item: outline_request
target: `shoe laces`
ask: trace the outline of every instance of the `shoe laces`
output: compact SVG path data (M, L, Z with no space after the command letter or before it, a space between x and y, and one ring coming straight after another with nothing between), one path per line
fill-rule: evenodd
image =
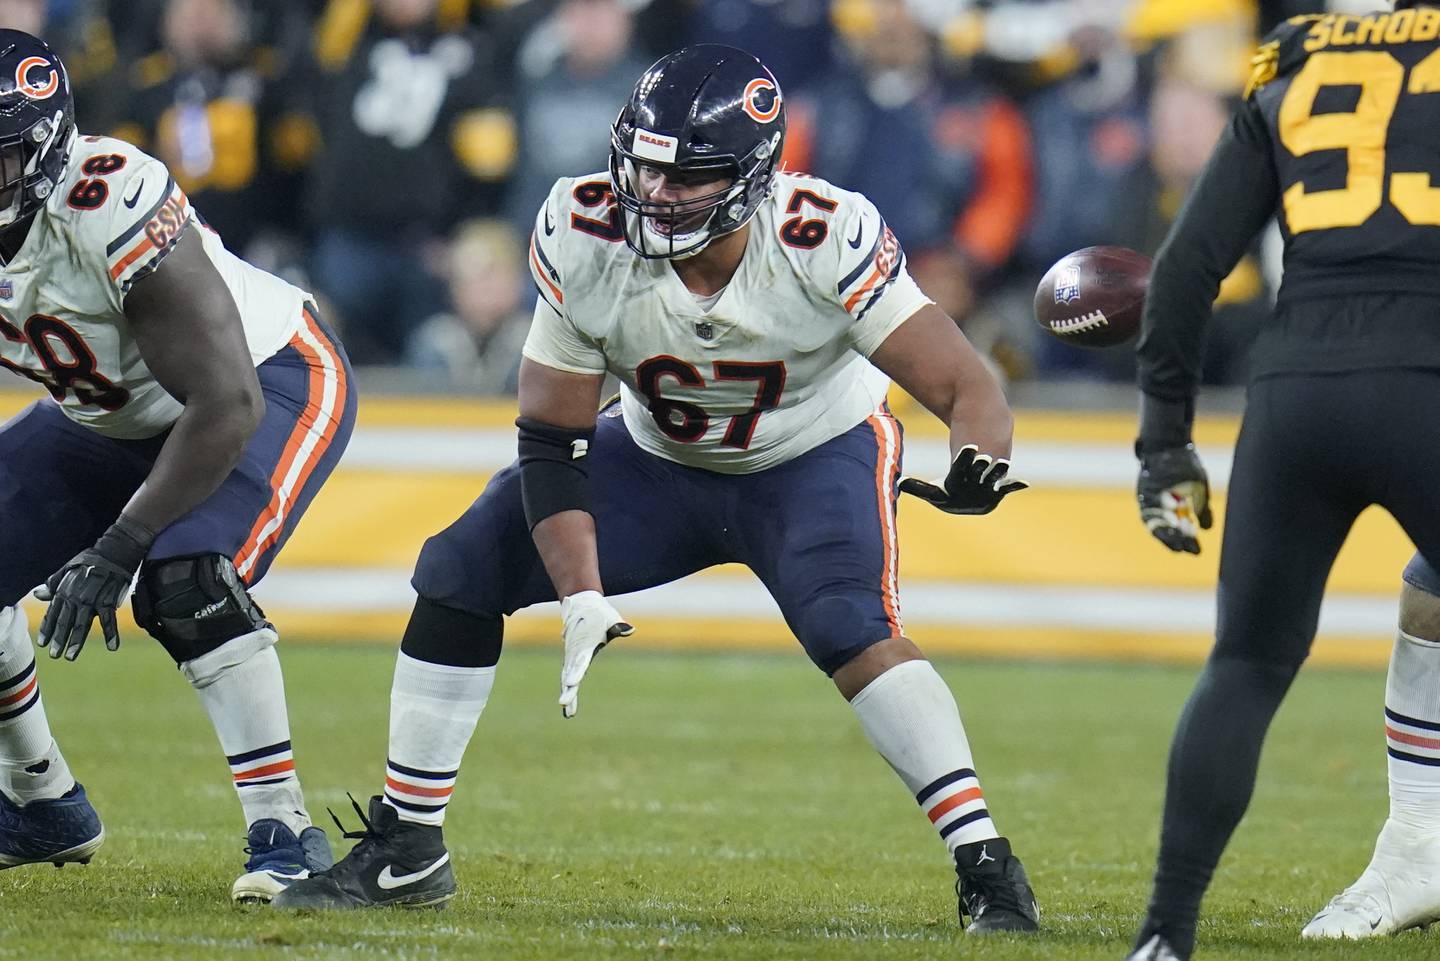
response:
M298 844L290 845L271 844L258 846L247 843L243 849L247 856L246 871L254 871L267 864L280 863L287 865L303 866L303 852ZM247 835L247 842L251 839Z
M957 879L956 889L961 909L962 917L968 915L972 920L977 919L987 910L1000 909L1023 915L1027 912L1020 899L1017 887L1011 880L1007 871L990 874L966 874Z
M361 822L362 828L357 831L347 830L333 810L326 808L343 839L358 840L357 849L362 845L383 840L384 834L376 828L353 795L347 792L347 797L350 801L354 812Z
M341 838L358 842L345 857L335 861L330 868L319 871L312 872L312 876L332 876L359 871L370 849L385 840L385 836L370 820L361 806L348 791L347 796L361 824L361 830L348 830L333 810L327 807L327 811L341 834Z

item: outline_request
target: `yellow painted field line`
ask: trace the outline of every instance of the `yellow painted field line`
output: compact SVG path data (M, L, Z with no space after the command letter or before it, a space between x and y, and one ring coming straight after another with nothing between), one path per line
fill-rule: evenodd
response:
M403 396L362 394L358 418L359 427L413 427L431 429L510 429L517 413L513 400L486 400L457 396ZM1021 441L1061 441L1128 444L1134 437L1136 416L1125 412L1111 412L1022 409L1016 413L1016 434ZM1199 444L1233 445L1238 429L1238 418L1226 416L1201 416L1196 419L1195 438ZM911 402L900 398L894 403L908 433L916 436L945 437L945 427ZM13 415L42 394L23 387L0 387L0 421Z

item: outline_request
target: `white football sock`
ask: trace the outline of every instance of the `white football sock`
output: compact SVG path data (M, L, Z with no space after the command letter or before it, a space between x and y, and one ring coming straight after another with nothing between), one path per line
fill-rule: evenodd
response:
M462 758L492 689L496 667L459 667L426 662L399 652L392 685L387 766L384 794L384 802L395 808L402 820L431 825L442 825Z
M1391 820L1440 834L1440 642L1420 639L1400 631L1393 651L1387 679L1385 709Z
M896 665L872 681L850 701L870 741L901 778L939 832L952 856L958 846L1000 836L990 817L973 766L972 755L954 697L949 688L927 660L913 660Z
M20 805L36 800L58 798L75 787L75 781L51 734L39 689L34 653L25 612L17 607L0 608L0 790Z
M207 654L180 664L180 670L195 689L213 725L228 762L247 825L264 818L279 820L297 835L310 824L293 760L282 670L274 646L278 635L267 627L236 637Z

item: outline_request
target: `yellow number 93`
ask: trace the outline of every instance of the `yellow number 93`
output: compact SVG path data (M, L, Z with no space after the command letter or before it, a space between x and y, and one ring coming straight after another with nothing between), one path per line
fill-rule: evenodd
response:
M1302 183L1295 183L1282 195L1286 217L1291 233L1360 225L1378 210L1384 200L1386 145L1389 125L1403 88L1414 95L1440 90L1440 48L1412 68L1407 87L1404 66L1385 51L1322 52L1312 55L1293 80L1281 104L1278 120L1281 141L1296 158L1319 150L1346 150L1348 166L1345 188L1307 191ZM1440 189L1433 186L1427 173L1396 172L1390 178L1390 202L1411 224L1440 226ZM1361 90L1353 112L1312 114L1318 92L1325 86L1358 86Z

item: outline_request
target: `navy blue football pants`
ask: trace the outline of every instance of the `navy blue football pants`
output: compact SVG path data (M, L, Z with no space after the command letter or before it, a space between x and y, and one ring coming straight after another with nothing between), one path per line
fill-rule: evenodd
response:
M207 554L230 556L247 586L259 582L342 455L353 429L357 400L343 346L307 308L300 330L288 345L256 368L266 403L266 412L232 473L206 501L160 533L147 556L150 561ZM14 605L73 556L92 545L114 520L147 476L167 436L135 441L111 440L71 421L53 401L38 401L0 428L0 608Z
M643 451L631 439L616 405L600 414L589 458L592 509L597 533L600 572L605 593L611 597L667 583L713 565L735 562L747 565L768 589L812 661L830 674L872 644L903 633L898 601L895 511L902 447L901 425L884 409L843 434L783 464L750 474L726 475L681 465ZM513 464L495 475L481 496L459 520L425 543L411 583L428 601L480 615L498 617L556 596L532 541L523 509L519 468Z

